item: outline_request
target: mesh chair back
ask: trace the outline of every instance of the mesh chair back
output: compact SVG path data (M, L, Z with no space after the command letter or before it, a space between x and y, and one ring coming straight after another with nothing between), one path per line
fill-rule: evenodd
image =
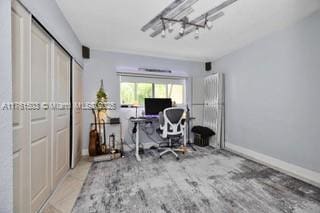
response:
M185 110L184 108L176 107L172 107L164 110L163 115L164 113L164 125L162 128L164 131L163 135L165 136L170 135L183 135L184 133L184 127L182 123L183 114Z
M165 112L168 119L172 124L177 124L181 119L183 115L184 111L184 109L180 108L171 108L165 111Z

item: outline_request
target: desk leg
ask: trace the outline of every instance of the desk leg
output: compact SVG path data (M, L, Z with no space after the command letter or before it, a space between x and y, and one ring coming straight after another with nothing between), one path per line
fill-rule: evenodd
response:
M187 135L186 137L187 131L185 127L184 135L183 140L184 138L184 147L188 146L187 145Z
M141 159L139 155L139 142L140 142L139 140L140 126L139 122L137 122L137 126L136 129L137 127L136 136L136 155L135 153L137 161L141 161Z

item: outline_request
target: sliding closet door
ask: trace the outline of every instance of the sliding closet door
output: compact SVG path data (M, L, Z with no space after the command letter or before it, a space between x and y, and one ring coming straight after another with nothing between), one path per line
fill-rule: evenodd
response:
M31 200L32 212L39 209L46 200L50 194L51 188L50 182L51 172L51 112L42 108L39 110L35 110L31 111L30 125L31 129ZM31 81L30 90L31 102L40 103L49 103L51 99L51 38L41 29L36 24L32 24L31 39Z
M12 87L13 102L25 102L29 101L30 56L30 42L31 20L31 16L17 1L13 1L12 4ZM14 110L13 113L13 180L14 178L13 187L13 199L14 211L15 213L30 212L30 195L29 197L30 189L29 179L30 172L29 170L30 164L29 128L29 112L25 110Z
M60 109L53 112L53 164L53 186L55 187L59 181L67 172L69 168L70 144L69 134L70 109ZM55 44L54 47L54 67L53 80L54 84L53 89L53 101L56 103L70 103L70 67L71 59L59 46Z
M79 160L80 160L81 156L82 142L81 138L82 128L82 111L79 107L75 106L82 102L82 69L74 60L73 62L73 103L75 103L73 110L73 133L72 154L72 167L73 169Z
M21 212L26 213L38 211L49 197L54 188L69 169L70 156L69 151L70 150L69 125L70 110L67 105L70 101L70 58L36 22L32 21L31 15L17 0L12 0L12 86L13 101L17 103L27 103L15 105L21 109L13 109L13 180L14 212ZM64 102L67 108L53 110L52 107L60 107ZM77 76L78 82L81 77Z

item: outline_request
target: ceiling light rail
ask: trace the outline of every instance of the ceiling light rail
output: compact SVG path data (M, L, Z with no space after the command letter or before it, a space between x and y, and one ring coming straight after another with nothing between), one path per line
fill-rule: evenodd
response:
M165 21L172 22L180 23L186 26L189 25L194 26L200 28L206 28L207 24L207 19L205 23L206 24L200 25L202 24L197 24L190 22L189 21L184 19L180 20L168 18L162 17L160 18L164 23Z
M163 17L177 19L181 19L189 15L194 12L194 10L191 6L199 0L187 0L186 2L177 8L171 11L170 13L166 14L161 14L159 19L152 27L152 29L155 31L149 36L154 37L155 37L161 33L163 28L162 27L160 18Z
M181 26L179 30L179 34L174 39L178 40L191 33L191 32L195 32L194 38L197 39L199 38L199 29L212 29L212 22L223 16L224 14L221 10L236 2L238 0L227 0L219 5L210 10L196 18L190 21L187 16L195 10L191 7L199 0L175 0L155 17L140 29L144 32L151 28L154 32L150 34L151 37L155 37L160 34L163 38L166 37L166 30L170 33L173 32L173 25L179 22Z
M223 15L224 17L224 12L220 12L214 15L209 17L206 25L209 30L212 29L212 22L222 17ZM178 40L182 38L187 35L188 35L194 31L198 31L197 30L197 28L193 26L194 27L187 28L189 29L184 30L184 33L183 34L179 34L174 38L177 40ZM204 24L204 21L200 22L198 22ZM197 32L196 32L195 37L197 36Z
M182 37L187 26L192 26L196 29L195 34L195 39L198 39L199 37L199 30L200 28L205 29L210 29L211 25L209 23L208 16L206 13L205 18L205 20L203 24L198 24L190 22L189 21L187 17L185 17L182 19L177 19L162 17L160 19L162 23L162 32L161 34L163 38L166 37L166 30L167 30L166 26L166 22L168 22L172 27L173 23L181 23L181 28L179 32L179 33ZM169 27L168 31L172 33L173 29Z

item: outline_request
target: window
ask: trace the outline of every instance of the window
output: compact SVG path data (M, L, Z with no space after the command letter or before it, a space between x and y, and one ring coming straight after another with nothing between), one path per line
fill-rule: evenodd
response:
M183 85L169 84L168 85L168 97L170 98L178 104L182 104L183 102L183 97L184 96L180 95L184 93L183 89Z
M185 99L185 92L184 90L185 80L181 79L163 79L155 78L141 77L121 76L120 89L120 95L121 105L134 105L138 104L140 106L144 106L144 98L171 98L173 102L178 105L184 103Z
M135 83L121 82L121 91L120 89L121 97L121 103L124 104L129 103L133 103L135 100Z
M144 105L144 98L152 98L152 84L150 83L137 83L136 86L137 87L136 92L136 98L138 102L139 106Z
M155 84L154 88L155 90L154 94L155 98L167 98L167 85L165 84Z

